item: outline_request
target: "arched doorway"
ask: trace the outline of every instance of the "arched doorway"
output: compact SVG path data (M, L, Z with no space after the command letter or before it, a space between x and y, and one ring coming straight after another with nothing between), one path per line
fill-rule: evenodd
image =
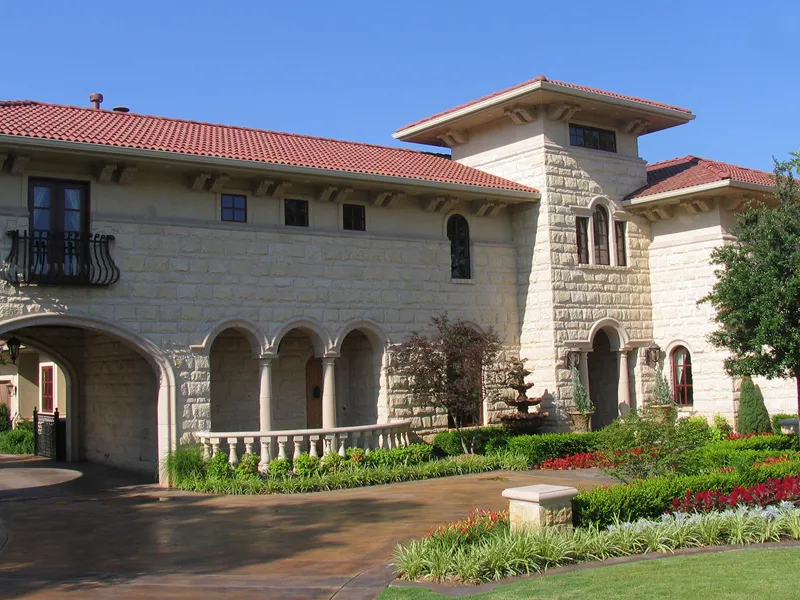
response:
M356 426L377 424L380 392L380 379L382 356L382 347L376 348L368 335L360 329L354 329L347 334L341 343L340 356L336 360L336 372L338 415L338 425L343 426Z
M619 414L618 389L619 379L617 353L612 347L612 341L605 329L601 329L596 332L593 341L592 350L588 354L589 393L595 407L595 412L592 418L592 429L597 430L610 424Z
M278 341L277 356L272 368L273 385L272 426L273 430L287 430L313 428L319 428L322 424L322 399L323 395L322 362L317 349L323 344L312 331L299 328L294 328L285 333Z
M230 328L225 330L214 339L209 352L211 408L211 430L220 432L259 431L259 371L258 360L254 354L258 349L254 349L251 340L236 328Z
M84 460L163 478L160 467L177 437L174 428L175 387L172 366L153 343L111 322L94 318L68 315L41 314L10 319L0 324L0 337L16 336L25 343L49 355L63 370L66 378L67 436L68 460Z

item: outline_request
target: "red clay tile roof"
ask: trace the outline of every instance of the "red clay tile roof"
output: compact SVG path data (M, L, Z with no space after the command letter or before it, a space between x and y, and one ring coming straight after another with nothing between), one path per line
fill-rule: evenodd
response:
M554 86L558 86L575 90L603 95L612 98L626 100L664 109L668 109L690 114L691 110L684 108L653 101L615 93L594 88L549 79L542 75L524 82L454 107L424 118L409 124L399 129L401 131L484 101L497 97L534 83L538 81L546 82Z
M350 172L471 186L534 193L534 189L455 162L445 155L323 138L129 113L121 113L91 108L65 106L29 101L1 101L0 106L0 134L16 136L149 150Z
M627 197L630 199L643 197L726 180L731 180L735 182L758 184L768 186L774 186L774 176L770 173L688 155L690 156L681 157L647 165L647 185Z

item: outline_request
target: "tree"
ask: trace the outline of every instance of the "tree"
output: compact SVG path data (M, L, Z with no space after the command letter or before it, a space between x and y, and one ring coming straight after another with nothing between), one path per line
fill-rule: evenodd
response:
M800 165L800 155L790 162L776 162L775 175L777 190L774 203L748 202L745 212L737 217L736 242L715 249L711 256L711 263L720 267L715 271L717 280L710 293L698 302L711 304L716 310L715 320L719 327L708 337L712 344L729 351L731 355L725 362L725 369L733 376L763 376L769 378L792 378L796 380L798 409L800 405L800 193L794 172Z
M496 393L495 385L483 386L486 378L493 384L499 375L501 346L499 338L492 329L482 334L461 320L450 321L445 313L430 320L434 332L430 337L412 333L408 340L398 347L391 361L391 373L407 379L407 387L412 403L418 406L432 407L445 410L456 428L465 454L469 452L462 430L462 421L465 414L478 414L485 395Z
M749 377L745 377L742 382L740 393L740 403L737 421L737 432L742 434L757 433L767 433L771 432L771 424L770 417L762 398L759 395L753 382Z

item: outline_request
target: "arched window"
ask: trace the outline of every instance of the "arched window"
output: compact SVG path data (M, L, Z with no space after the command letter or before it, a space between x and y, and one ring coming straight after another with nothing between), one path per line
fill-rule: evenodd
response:
M595 264L602 265L610 265L609 232L609 222L608 213L604 206L599 205L594 209L593 222L594 243L595 257Z
M453 279L471 279L469 227L466 219L460 215L453 215L448 219L447 226L447 235L451 245L451 274Z
M693 405L693 389L691 365L691 359L689 351L684 346L677 346L672 353L672 363L673 385L674 400L677 405Z

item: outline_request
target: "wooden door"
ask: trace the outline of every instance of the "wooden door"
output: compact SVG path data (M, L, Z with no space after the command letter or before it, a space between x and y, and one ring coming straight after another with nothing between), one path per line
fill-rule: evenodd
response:
M9 414L11 411L11 396L13 385L10 380L0 380L0 404L4 404L8 406L9 410Z
M307 428L312 429L317 429L322 428L322 396L323 376L321 359L317 358L312 358L307 362L306 371L307 418Z

